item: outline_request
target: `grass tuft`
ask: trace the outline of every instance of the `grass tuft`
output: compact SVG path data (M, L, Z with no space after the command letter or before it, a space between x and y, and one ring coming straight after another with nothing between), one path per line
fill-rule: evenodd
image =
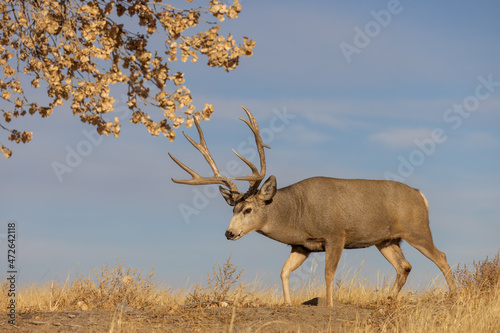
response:
M482 292L488 295L494 295L494 290L498 285L500 278L500 251L492 260L488 259L488 256L484 261L473 262L473 267L469 268L466 264L461 267L458 265L454 273L456 279L459 286L468 291Z
M212 274L207 273L207 286L203 287L196 283L194 290L186 296L186 306L207 306L219 304L223 302L227 304L235 304L237 297L240 304L244 301L248 295L247 289L240 280L242 274L244 270L237 270L237 266L230 262L231 255L224 264L214 264Z

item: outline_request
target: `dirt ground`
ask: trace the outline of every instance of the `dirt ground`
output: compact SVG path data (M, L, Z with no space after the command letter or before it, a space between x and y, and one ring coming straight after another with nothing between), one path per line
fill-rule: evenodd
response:
M43 312L21 314L17 316L15 328L4 321L0 326L0 332L176 332L325 332L349 331L355 323L364 323L369 326L376 325L376 313L374 309L361 308L355 305L336 303L330 308L324 306L324 300L312 299L309 305L304 305L288 307L252 307L234 308L230 306L224 307L200 307L171 309L138 310L125 308L107 312L93 311Z

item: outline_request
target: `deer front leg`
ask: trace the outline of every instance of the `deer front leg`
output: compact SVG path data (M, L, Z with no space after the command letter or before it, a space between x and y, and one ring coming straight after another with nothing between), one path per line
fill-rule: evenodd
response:
M343 242L333 242L335 243L326 244L325 249L325 270L326 292L326 302L327 306L333 306L333 281L335 272L339 262L344 245Z
M290 273L298 268L306 259L310 253L303 248L298 246L292 246L291 253L284 265L281 272L281 277L283 286L284 302L287 305L291 305L291 300L289 288L289 279Z

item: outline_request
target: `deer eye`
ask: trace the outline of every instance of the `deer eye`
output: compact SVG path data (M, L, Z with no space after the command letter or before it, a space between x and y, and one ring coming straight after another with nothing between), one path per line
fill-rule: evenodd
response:
M244 210L243 214L245 215L251 213L252 209L253 208L248 208Z

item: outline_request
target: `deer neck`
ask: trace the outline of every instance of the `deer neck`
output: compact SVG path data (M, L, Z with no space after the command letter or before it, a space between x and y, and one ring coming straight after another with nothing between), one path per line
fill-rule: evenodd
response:
M279 242L291 245L299 245L305 241L306 236L301 224L299 206L296 199L292 194L287 191L278 190L271 203L266 206L265 215L266 222L260 230L256 231L263 235Z

